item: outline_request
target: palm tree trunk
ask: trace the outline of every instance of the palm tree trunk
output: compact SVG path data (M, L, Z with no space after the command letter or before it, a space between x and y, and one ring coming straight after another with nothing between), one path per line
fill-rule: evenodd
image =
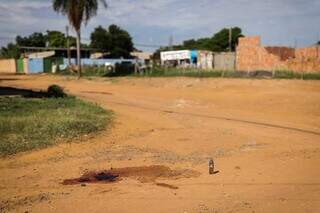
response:
M81 37L80 29L78 30L76 30L77 36L76 40L77 50L77 58L78 74L78 78L80 78L82 74L81 63L81 51L80 47L81 49L80 45Z

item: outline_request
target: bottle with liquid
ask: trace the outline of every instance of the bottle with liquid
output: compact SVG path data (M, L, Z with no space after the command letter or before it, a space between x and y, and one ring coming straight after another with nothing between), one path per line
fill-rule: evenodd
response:
M209 162L209 172L210 176L212 174L214 174L214 163L213 159L210 159Z

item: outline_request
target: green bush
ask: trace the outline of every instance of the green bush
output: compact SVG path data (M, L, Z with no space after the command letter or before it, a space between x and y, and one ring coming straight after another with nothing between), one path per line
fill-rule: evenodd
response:
M94 78L94 76L98 77L102 77L107 75L109 71L105 68L107 67L94 65L92 66L83 66L82 69L82 75L85 77L93 76Z
M306 73L303 75L303 79L306 80L320 80L320 73Z
M47 92L48 97L53 98L64 98L68 96L66 95L68 94L64 93L63 88L58 85L52 85L48 87Z
M301 73L289 71L275 71L275 73L274 78L283 79L301 79L302 77Z

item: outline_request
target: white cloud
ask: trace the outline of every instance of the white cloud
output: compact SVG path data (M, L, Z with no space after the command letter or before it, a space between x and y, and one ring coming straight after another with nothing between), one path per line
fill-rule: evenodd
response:
M261 35L266 44L277 44L287 45L292 44L294 39L297 39L301 45L306 45L315 42L316 36L320 31L319 27L320 19L320 0L227 0L124 0L107 0L109 7L108 9L100 9L97 16L91 20L86 28L83 28L83 36L88 37L93 28L99 25L106 26L110 24L117 24L125 28L133 35L134 39L137 43L147 43L151 41L155 43L166 44L170 35L174 34L174 40L178 42L193 37L210 36L223 27L235 26L239 26L243 29L245 34ZM44 31L48 29L64 30L64 27L67 23L66 18L53 12L51 6L52 0L0 0L0 37L21 34L25 35L37 31ZM4 43L0 41L0 45Z

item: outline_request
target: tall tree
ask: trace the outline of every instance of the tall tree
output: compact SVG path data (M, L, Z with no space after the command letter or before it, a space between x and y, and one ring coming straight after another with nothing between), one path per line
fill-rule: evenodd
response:
M98 8L98 1L100 1L105 8L107 7L107 4L105 0L57 0L53 0L53 9L57 12L67 16L69 20L70 23L76 32L77 36L77 55L78 71L78 75L79 79L81 76L81 54L80 50L81 46L80 44L81 40L81 26L84 22L85 26L91 18L96 15Z
M97 27L91 34L91 47L110 54L108 55L111 57L117 58L122 57L126 58L130 57L130 53L134 50L134 46L132 40L132 38L129 33L125 30L116 25L110 25L107 30L106 28L105 30L102 26Z
M68 39L65 35L65 34L59 31L49 31L48 29L46 36L49 48L50 47L67 47L67 39ZM69 45L72 46L76 46L76 38L69 36Z
M23 36L18 36L16 37L16 41L17 45L21 46L36 47L45 47L46 45L46 41L47 41L46 37L47 36L40 32L36 32L28 36L22 37Z
M108 29L110 35L111 45L112 43L111 50L111 56L114 57L128 57L130 56L130 52L132 52L134 48L133 46L132 39L129 33L116 25L110 25Z
M8 47L2 47L0 51L0 58L13 58L18 59L20 56L20 51L18 47L19 46L13 43L9 43L7 46Z
M229 29L225 28L221 30L212 37L210 46L212 51L221 52L229 50ZM239 27L235 27L231 29L232 34L231 43L231 50L234 51L236 47L237 42L239 37L243 37L242 32L242 31Z
M222 52L230 50L229 45L229 34L230 30L227 28L223 28L223 29L216 33L211 37L196 39L185 40L182 45L177 45L173 46L174 51L175 50L187 49L202 50L207 50L215 52ZM235 27L231 29L232 34L231 41L231 50L234 51L238 42L238 37L243 37L241 28L237 27ZM164 51L165 51L169 49L168 47L162 47L155 52Z
M91 34L90 38L91 42L90 47L91 45L91 47L103 52L109 52L111 48L111 43L109 33L106 29L101 26L97 26Z

